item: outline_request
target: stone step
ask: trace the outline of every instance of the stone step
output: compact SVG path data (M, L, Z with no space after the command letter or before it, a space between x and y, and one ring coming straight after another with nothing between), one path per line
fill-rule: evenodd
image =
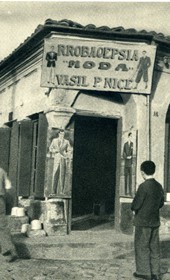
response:
M58 260L90 260L115 259L125 259L134 257L134 250L133 235L127 235L114 233L111 231L103 231L99 232L73 232L69 235L65 236L55 236L51 237L47 236L43 237L33 237L29 238L21 234L15 235L13 237L18 253L21 258L45 259ZM170 237L162 234L161 239L161 258L170 258Z

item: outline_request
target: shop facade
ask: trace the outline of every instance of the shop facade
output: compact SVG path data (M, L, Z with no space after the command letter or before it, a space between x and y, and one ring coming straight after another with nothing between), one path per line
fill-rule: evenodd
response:
M73 229L73 222L87 216L104 216L107 220L112 219L116 228L125 230L132 218L129 206L139 184L142 180L139 168L142 160L153 159L157 166L156 178L164 185L166 200L170 194L169 183L169 125L170 121L169 114L170 95L168 91L169 85L169 43L168 38L163 38L158 34L151 34L144 32L128 31L121 29L97 28L91 26L84 27L69 21L63 21L59 22L47 20L45 24L37 29L33 35L29 38L0 63L0 102L1 106L0 131L1 166L6 170L16 191L16 204L25 207L30 219L40 219L47 234L68 233ZM128 150L130 157L127 164L125 154ZM131 142L130 151L126 143L129 137ZM139 72L142 62L145 68Z

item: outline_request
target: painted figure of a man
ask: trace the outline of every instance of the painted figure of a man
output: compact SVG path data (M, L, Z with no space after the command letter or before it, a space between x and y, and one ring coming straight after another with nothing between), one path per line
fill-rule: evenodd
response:
M132 175L133 157L133 144L132 139L132 135L131 131L128 135L128 141L124 144L123 153L123 157L125 161L124 172L125 170L124 176L125 174L125 195L132 195Z
M47 67L47 82L50 83L54 84L55 76L55 70L57 58L57 54L54 50L54 46L51 46L51 51L50 51L46 53Z
M145 89L147 89L148 85L148 69L151 65L151 63L150 56L149 58L146 54L146 53L145 49L142 53L142 56L139 61L137 68L137 75L135 80L136 84L135 89L137 89L138 85L140 82L143 76L143 80L145 83Z
M72 148L69 141L68 140L64 138L65 132L63 129L60 129L58 138L54 138L51 143L49 150L54 156L53 174L52 185L52 195L61 195L68 191L65 189L69 186L65 186L69 183L68 180L68 176L70 165L70 161L72 157Z

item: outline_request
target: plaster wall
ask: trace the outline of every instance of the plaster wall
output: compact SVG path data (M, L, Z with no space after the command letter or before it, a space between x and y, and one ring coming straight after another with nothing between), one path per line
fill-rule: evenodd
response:
M139 95L136 99L137 105L137 157L136 176L136 189L138 188L139 184L143 182L143 178L142 178L140 170L140 166L142 162L149 159L149 108L148 97L143 95Z
M8 122L8 116L9 112L13 112L13 119L22 120L27 116L44 110L48 106L49 100L45 93L48 89L40 87L41 73L41 66L31 69L23 74L21 78L15 82L11 83L11 85L7 85L0 95L0 113L1 111L0 120L0 125L2 125L6 122Z
M136 130L137 128L137 109L138 103L137 103L134 95L132 94L122 94L122 95L124 102L124 113L125 117L123 121L123 126L122 130L127 133L132 130Z
M73 107L74 107L74 109L81 111L81 109L84 113L86 112L90 114L94 115L107 117L120 118L124 113L124 104L114 103L113 101L109 100L107 100L104 96L102 97L95 96L88 94L80 93Z
M16 99L15 105L14 118L18 119L18 120L22 119L26 116L42 111L46 108L46 102L47 98L45 94L46 89L40 87L41 71L40 67L33 72L29 75L27 75L20 80L20 85L16 91L16 96L15 101Z
M13 97L14 99L13 90L13 86L9 87L6 87L0 95L0 126L1 126L6 122L8 121L8 116L9 112L12 112L13 110Z
M170 101L170 96L169 81L170 75L166 73L162 73L161 78L157 86L154 97L151 103L151 158L156 164L157 168L155 176L156 179L160 181L161 184L164 184L164 164L165 142L165 123L166 115Z

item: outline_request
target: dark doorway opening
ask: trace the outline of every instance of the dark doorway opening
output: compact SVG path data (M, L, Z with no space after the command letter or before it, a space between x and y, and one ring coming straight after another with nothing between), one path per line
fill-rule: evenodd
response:
M115 193L116 171L116 161L117 139L117 120L115 119L81 116L76 116L75 121L74 149L73 164L73 178L72 201L72 230L76 229L83 230L102 225L110 220L113 224L114 215Z

